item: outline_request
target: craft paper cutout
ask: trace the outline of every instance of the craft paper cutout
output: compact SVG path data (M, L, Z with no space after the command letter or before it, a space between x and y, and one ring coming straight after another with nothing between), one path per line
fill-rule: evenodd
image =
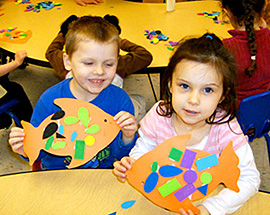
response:
M40 150L43 150L52 154L60 156L71 156L72 158L71 162L67 168L74 168L82 165L88 162L102 150L107 147L120 131L120 128L113 119L113 117L91 103L75 99L63 98L59 99L55 99L54 103L62 109L54 114L49 116L42 122L38 128L34 128L30 123L22 121L22 123L25 133L24 144L23 149L28 157L31 166L38 157Z
M220 183L224 183L226 187L236 192L240 192L237 183L240 173L238 166L239 160L234 151L232 141L224 148L218 160L219 165L215 165L201 171L199 171L195 162L206 157L211 156L211 154L207 152L193 149L186 149L185 145L191 135L180 135L169 139L160 144L153 150L144 155L133 164L131 169L127 171L127 179L130 185L137 189L139 191L152 202L163 208L179 213L180 208L187 210L192 210L194 214L199 214L200 210L193 205L192 201L198 200L210 194ZM187 164L188 168L181 167L182 163ZM183 156L181 156L179 152L183 152ZM192 160L192 164L190 166L190 160ZM168 177L170 174L175 176ZM176 169L178 171L176 175Z
M131 207L135 204L136 201L134 200L130 200L132 201L128 201L121 204L121 206L123 209L127 209Z
M13 43L20 44L25 43L30 39L32 35L32 31L30 30L25 31L19 30L18 31L16 27L11 27L7 29L4 29L0 30L0 41Z

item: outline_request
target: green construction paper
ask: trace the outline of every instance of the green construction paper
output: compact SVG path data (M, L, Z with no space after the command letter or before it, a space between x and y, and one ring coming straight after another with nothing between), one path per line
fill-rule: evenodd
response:
M79 121L79 119L77 117L69 116L64 119L64 123L68 125L71 125Z
M52 149L61 149L65 147L66 146L66 142L64 141L59 141L61 142L57 142L52 145Z
M176 161L179 161L183 153L182 151L177 149L173 147L169 155L169 159L170 158Z
M201 182L204 184L209 184L212 180L212 175L210 173L206 172L202 173L202 175L200 177Z
M162 197L166 197L167 196L178 189L182 187L181 186L175 177L174 179L173 179L165 184L158 188L159 191L162 196Z
M85 142L81 140L76 140L75 147L75 151L74 158L77 159L84 159L84 158Z
M80 108L78 111L78 116L80 120L85 127L88 127L89 119L89 114L87 109L85 108Z
M151 165L152 172L156 172L158 168L158 163L157 162L153 162L152 167Z
M91 134L98 133L96 132L100 131L100 127L97 125L93 125L91 126L85 130L86 133Z
M47 140L45 144L45 149L48 150L49 150L53 143L54 139L53 135L52 137L51 135Z

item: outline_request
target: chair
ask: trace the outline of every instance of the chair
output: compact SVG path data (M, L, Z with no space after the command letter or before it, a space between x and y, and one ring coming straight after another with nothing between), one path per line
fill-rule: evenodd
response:
M240 104L238 113L237 114L237 118L242 130L244 134L248 135L249 141L250 142L251 142L256 138L258 138L265 137L265 138L267 145L269 161L270 163L270 138L268 134L270 130L270 91L265 92L261 93L243 99Z
M18 117L13 114L10 110L10 108L19 103L19 100L15 99L11 99L11 100L1 105L0 106L0 114L4 113L4 112L8 114L15 122L17 126L22 127L21 123Z

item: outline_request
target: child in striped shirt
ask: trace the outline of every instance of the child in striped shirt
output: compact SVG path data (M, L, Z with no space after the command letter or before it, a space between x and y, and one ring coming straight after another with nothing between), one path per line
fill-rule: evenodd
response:
M196 207L200 208L201 214L228 214L232 213L238 209L251 197L257 192L260 182L260 176L255 164L253 154L248 142L248 138L243 134L235 116L237 111L236 105L235 80L236 66L235 61L231 53L223 46L221 41L216 35L207 33L199 38L192 38L184 41L180 41L178 48L170 60L166 71L163 77L162 89L163 95L163 100L154 105L140 123L139 138L128 156L114 163L114 173L120 181L124 182L127 179L125 173L137 159L154 148L165 140L178 135L187 134L191 134L191 137L187 143L186 148L203 150L219 156L221 152L230 141L233 141L233 146L236 153L239 158L239 168L241 171L238 183L241 192L237 193L226 188L215 196L209 197ZM184 215L193 215L192 211L185 211L181 208L180 213Z

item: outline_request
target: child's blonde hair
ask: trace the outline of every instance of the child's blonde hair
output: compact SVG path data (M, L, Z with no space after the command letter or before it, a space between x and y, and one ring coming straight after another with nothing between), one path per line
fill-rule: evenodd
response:
M66 46L65 48L66 52L69 56L71 58L73 53L77 50L78 44L79 42L84 41L93 40L100 43L107 43L116 42L118 47L118 51L119 53L120 44L120 40L117 28L112 24L106 20L100 17L96 16L84 16L70 24L68 32L66 38Z

